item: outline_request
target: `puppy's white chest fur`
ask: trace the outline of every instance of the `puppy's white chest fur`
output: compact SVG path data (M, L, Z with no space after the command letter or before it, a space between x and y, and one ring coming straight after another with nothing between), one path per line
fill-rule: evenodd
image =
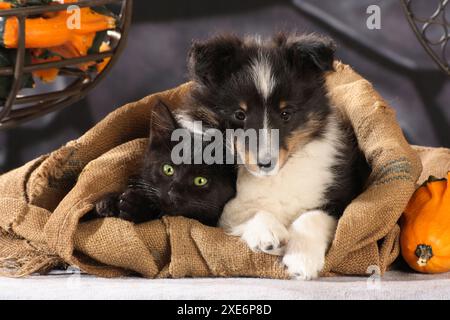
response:
M339 150L342 146L342 134L335 119L330 119L323 137L312 141L292 154L284 166L276 175L263 177L255 177L244 168L239 170L237 185L237 195L225 207L219 223L229 234L240 236L253 251L261 251L272 254L283 255L283 262L291 276L301 279L309 279L317 277L324 264L326 251L334 236L337 220L320 209L327 202L326 195L327 188L336 183L333 168L341 159Z
M276 175L261 177L254 176L243 167L239 171L237 183L237 196L225 206L220 222L221 226L233 234L233 227L243 223L250 218L257 212L263 210L271 213L285 226L290 225L298 216L307 211L322 207L326 201L325 192L331 184L335 183L334 178L333 167L337 164L341 142L338 138L341 136L336 122L330 121L323 137L312 141L292 154L283 167Z

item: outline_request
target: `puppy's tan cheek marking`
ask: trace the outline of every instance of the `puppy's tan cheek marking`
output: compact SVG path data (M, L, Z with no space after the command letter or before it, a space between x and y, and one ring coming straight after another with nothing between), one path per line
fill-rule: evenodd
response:
M284 148L280 148L279 153L279 157L278 162L279 168L283 167L286 161L287 161L288 155L289 154L288 150Z
M256 162L256 159L253 153L248 150L245 150L244 153L245 153L244 158L245 156L245 166L252 171L255 172L259 171L259 168Z
M240 108L245 111L247 111L247 107L248 108L246 103L243 101L242 100L239 104Z
M287 140L287 146L288 154L294 152L296 148L300 147L305 145L312 140L314 135L319 131L323 124L319 121L311 117L306 123L303 128L295 130Z
M279 109L281 110L287 106L287 102L285 101L281 101L279 105Z
M246 148L246 146L241 144L240 142L236 142L236 149L241 159L243 159L245 165L256 165L256 158L254 154L248 149L250 148Z

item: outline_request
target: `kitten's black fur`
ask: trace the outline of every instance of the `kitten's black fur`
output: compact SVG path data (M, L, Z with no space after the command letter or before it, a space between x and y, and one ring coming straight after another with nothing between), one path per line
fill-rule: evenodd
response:
M153 108L151 124L151 130L148 148L143 161L142 167L138 176L131 178L128 187L121 193L108 194L96 204L95 214L102 217L115 216L138 223L159 218L164 215L183 216L197 220L207 225L215 226L227 201L234 197L236 190L236 170L234 166L222 164L188 164L174 165L171 160L171 150L178 142L171 142L171 133L180 126L167 106L161 102ZM164 174L162 168L166 163L174 167L174 173L171 177ZM194 184L194 179L199 176L204 177L209 181L206 185L199 187ZM192 160L197 152L202 152L197 150L192 153Z

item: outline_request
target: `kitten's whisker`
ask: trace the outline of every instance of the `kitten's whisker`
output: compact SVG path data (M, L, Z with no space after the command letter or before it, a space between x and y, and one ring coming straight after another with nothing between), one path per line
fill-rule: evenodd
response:
M131 181L133 182L129 184L129 187L134 189L142 191L147 197L153 197L157 196L157 198L160 194L159 190L146 182L137 180L138 181Z
M191 201L191 204L204 208L211 210L216 210L220 209L220 207L208 201Z

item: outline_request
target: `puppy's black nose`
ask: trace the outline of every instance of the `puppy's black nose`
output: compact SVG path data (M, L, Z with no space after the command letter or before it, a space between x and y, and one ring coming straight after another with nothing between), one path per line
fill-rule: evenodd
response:
M264 162L259 162L257 163L258 167L262 169L266 169L271 168L272 164L270 161L269 162L265 163L267 162L262 163Z

